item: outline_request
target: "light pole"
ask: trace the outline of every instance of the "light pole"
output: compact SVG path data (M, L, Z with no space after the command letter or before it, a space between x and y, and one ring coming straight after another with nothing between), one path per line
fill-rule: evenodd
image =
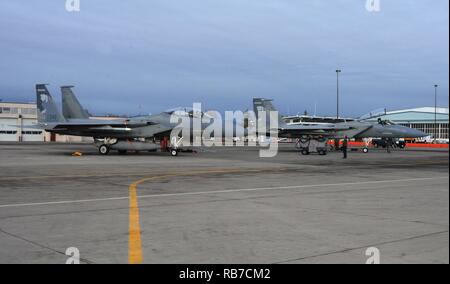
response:
M341 73L341 71L342 70L338 69L336 71L337 78L336 76L337 82L336 89L337 99L336 104L337 102L336 108L337 114L336 118L339 119L339 73Z
M434 121L434 142L436 145L437 141L437 91L438 85L436 84L434 85L435 93L435 104Z

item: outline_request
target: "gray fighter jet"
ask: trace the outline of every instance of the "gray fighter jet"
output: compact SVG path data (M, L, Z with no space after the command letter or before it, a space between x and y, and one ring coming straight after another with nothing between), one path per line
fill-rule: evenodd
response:
M338 131L346 131L351 129L349 126L329 123L322 123L303 125L288 125L284 120L282 116L278 112L278 128L274 129L270 122L270 113L278 110L273 106L272 101L273 100L261 98L253 98L253 106L257 121L257 125L263 125L264 122L260 116L261 113L265 113L266 117L265 119L267 135L274 132L278 132L278 137L283 138L298 138L303 137L307 135L314 136L325 135L329 135ZM259 133L259 135L264 135L264 133Z
M418 130L395 124L388 121L380 121L376 123L354 120L356 121L333 123L318 123L315 125L287 125L281 116L279 117L279 127L274 131L278 131L278 136L288 138L304 138L308 135L312 140L319 136L330 138L341 139L345 137L358 139L367 138L372 138L376 137L391 140L397 138L415 138L428 136L427 134ZM271 99L257 98L253 99L254 110L256 114L260 111L276 111Z
M140 151L148 151L157 149L159 145L138 139L148 139L162 137L169 137L174 125L170 123L170 113L164 112L159 114L129 119L116 119L108 120L90 119L88 114L81 106L76 98L72 93L69 87L63 87L63 92L64 112L69 117L65 117L60 114L52 97L45 84L37 84L36 87L38 118L38 126L49 132L65 135L85 136L94 138L99 149L100 154L106 155L111 150L118 150L121 154L129 150ZM179 151L175 147L169 152L175 157Z
M160 147L154 140L162 140L167 138L170 155L176 156L180 150L180 146L183 139L182 135L188 132L190 141L202 136L203 131L213 122L206 123L201 120L206 114L200 112L175 109L154 115L135 117L127 119L101 120L90 118L88 113L81 105L72 90L73 86L61 86L63 111L64 117L59 113L46 85L40 84L36 86L39 125L47 131L65 135L72 135L93 137L99 149L100 154L106 155L111 150L117 150L121 153L125 153L130 150L138 151L155 150ZM223 138L234 138L238 132L237 121L222 121L222 132L214 133L211 138L219 134ZM174 118L187 118L188 123L181 125L170 121ZM199 118L201 122L198 131L193 126L195 118ZM226 128L233 129L232 133L226 133ZM170 137L174 131L176 137Z

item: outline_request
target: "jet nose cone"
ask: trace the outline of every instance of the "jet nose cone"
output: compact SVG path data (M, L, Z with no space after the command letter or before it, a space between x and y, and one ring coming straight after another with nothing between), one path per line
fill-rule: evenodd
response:
M399 127L400 132L402 132L403 136L403 138L418 138L427 136L429 135L419 130L403 126L396 126Z
M390 127L391 133L392 131L392 136L398 138L416 138L428 136L429 135L425 133L416 129L411 128L404 126L399 125L395 125Z

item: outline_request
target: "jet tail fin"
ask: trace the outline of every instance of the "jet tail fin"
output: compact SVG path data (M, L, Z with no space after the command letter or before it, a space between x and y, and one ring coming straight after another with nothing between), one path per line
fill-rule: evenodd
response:
M67 119L89 119L90 115L88 113L81 105L72 90L73 86L63 86L61 87L62 99L62 106L63 116Z
M38 114L38 123L56 123L65 121L64 117L61 115L52 97L45 84L36 84L36 94Z
M271 111L277 111L277 110L273 104L271 99L257 98L253 98L253 106L254 110L257 120L259 120L259 112L264 111L266 112L266 122L270 121L269 120L269 116ZM283 125L285 124L280 114L278 114L278 123L279 125Z

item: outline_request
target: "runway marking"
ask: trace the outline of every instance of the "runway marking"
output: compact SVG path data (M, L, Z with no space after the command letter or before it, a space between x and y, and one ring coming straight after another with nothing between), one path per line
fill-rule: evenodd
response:
M171 177L175 177L196 175L218 173L229 173L238 171L240 170L213 170L209 171L204 171L190 172L178 174L172 174L150 177L141 179L132 183L129 188L130 194L129 243L129 264L140 264L143 260L139 216L139 211L136 192L137 190L137 186L145 182ZM231 189L215 191L185 192L187 193L160 194L144 195L138 198L153 197L161 197L178 196L195 195L228 193L233 192L256 191L280 189L289 189L315 187L334 186L350 185L373 184L392 182L400 182L443 179L447 179L450 177L421 178L376 181L356 182L344 183L322 184L293 186L254 188L238 189ZM257 172L262 170L256 170L252 172Z
M128 260L129 264L139 264L143 262L142 246L140 224L139 215L139 211L137 193L137 186L142 183L153 180L174 177L207 174L221 173L252 172L256 172L267 171L267 169L252 170L230 169L223 170L222 168L218 170L213 170L201 171L178 173L155 176L138 180L132 183L129 187L129 233L129 241L128 248L129 246Z
M139 215L139 210L137 196L137 191L136 189L137 183L132 183L129 188L129 250L129 264L138 264L142 263L143 258L142 256L141 237Z
M180 172L169 174L159 175L138 180L130 184L129 189L129 196L125 197L98 198L94 199L72 200L47 202L33 203L11 204L0 205L0 208L7 208L33 206L54 205L83 203L105 201L113 201L129 199L129 243L128 245L129 255L128 259L130 264L138 264L143 262L143 258L139 212L138 199L164 197L198 195L205 195L239 192L292 189L321 187L353 185L376 184L386 183L403 182L420 181L442 179L448 179L448 176L440 177L417 178L390 180L337 183L303 185L272 187L229 189L213 191L206 191L160 194L154 194L138 196L137 189L140 184L151 181L166 178L207 174L246 173L254 173L270 171L282 171L284 168L263 168L261 169L221 169L200 171L188 172Z
M302 185L275 187L247 188L243 189L231 189L216 191L204 191L194 192L163 194L157 194L141 195L136 197L139 199L143 199L157 197L169 197L174 196L195 195L199 195L221 193L235 192L246 191L256 191L271 190L304 188L313 187L338 186L349 185L357 185L379 183L401 182L416 181L420 181L442 179L449 179L448 175L443 177L420 178L374 181L346 183L322 184ZM107 201L113 201L128 200L130 196L123 196L119 197L103 198L90 199L72 200L56 201L33 203L24 203L8 204L0 205L0 208L29 207L33 206L56 205L72 204Z

